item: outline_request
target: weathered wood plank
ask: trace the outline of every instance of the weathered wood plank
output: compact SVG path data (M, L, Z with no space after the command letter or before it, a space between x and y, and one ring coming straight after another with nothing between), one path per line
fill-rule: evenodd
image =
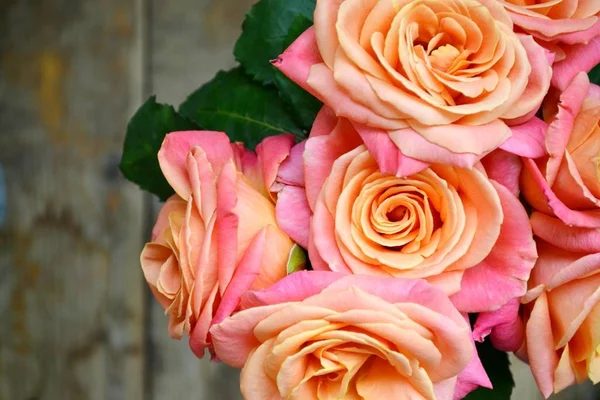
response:
M1 3L0 12L0 160L4 168L7 186L7 218L0 234L0 400L61 399L141 399L143 395L143 288L138 259L143 233L143 196L137 189L122 179L117 166L122 145L124 126L134 106L141 102L140 68L140 36L137 28L138 0L15 0Z
M151 87L159 101L178 105L196 88L213 77L219 69L226 69L235 65L232 53L234 43L240 32L241 22L254 0L175 0L171 1L153 0L151 30ZM151 299L152 308L151 319L152 367L151 398L156 400L175 398L186 400L191 399L231 400L239 398L238 373L221 364L210 364L208 360L197 360L190 351L186 339L181 342L173 341L167 334L167 321L161 308Z

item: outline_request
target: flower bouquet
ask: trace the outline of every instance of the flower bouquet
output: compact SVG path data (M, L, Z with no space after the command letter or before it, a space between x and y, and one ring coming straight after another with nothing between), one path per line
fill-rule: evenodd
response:
M217 73L216 77L191 94L178 110L149 98L128 124L121 166L124 176L164 201L149 242L141 253L141 267L149 286L168 317L168 330L173 339L188 338L191 351L241 369L241 392L246 399L475 399L482 398L509 399L513 385L506 352L512 352L529 364L541 393L546 397L582 380L600 381L600 88L592 82L599 80L600 46L600 2L593 0L554 1L537 4L511 0L259 0L247 16L234 51L239 67Z

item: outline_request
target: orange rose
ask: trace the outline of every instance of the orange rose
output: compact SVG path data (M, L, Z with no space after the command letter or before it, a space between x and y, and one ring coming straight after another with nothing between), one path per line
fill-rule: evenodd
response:
M514 34L512 21L506 11L496 0L319 0L316 7L314 29L307 30L274 64L293 80L318 97L338 115L360 124L383 130L395 136L393 140L404 155L426 161L441 162L431 159L432 147L442 148L460 158L464 155L482 156L503 144L512 135L508 125L529 121L537 110L550 85L551 69L545 51L530 36ZM415 135L422 137L417 147L411 138ZM462 161L453 160L454 166Z
M327 400L342 399L432 399L445 400L460 399L478 386L491 386L473 345L468 323L441 291L423 281L361 276L349 276L328 272L309 271L292 274L267 290L248 293L242 300L242 311L210 329L217 356L230 365L243 368L241 375L241 390L246 400L315 399Z

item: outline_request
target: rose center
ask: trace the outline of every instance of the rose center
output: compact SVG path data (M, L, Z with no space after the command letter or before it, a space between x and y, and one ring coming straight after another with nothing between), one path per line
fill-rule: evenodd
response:
M431 52L429 59L433 67L439 70L446 72L453 64L456 58L460 55L460 51L453 46L448 44L440 47Z
M398 207L393 209L386 214L387 219L392 222L398 222L402 220L406 215L407 209L403 207Z
M374 179L363 187L353 207L353 219L355 223L371 241L386 248L395 249L405 253L411 253L430 242L434 234L442 224L439 210L430 200L429 195L436 196L435 191L430 185L425 182L408 178L406 179L380 175L378 179Z

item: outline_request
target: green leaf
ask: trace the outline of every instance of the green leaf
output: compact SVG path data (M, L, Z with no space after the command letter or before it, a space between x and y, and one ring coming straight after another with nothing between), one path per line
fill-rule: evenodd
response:
M276 71L275 80L276 87L279 91L279 95L283 101L287 104L292 111L293 117L298 124L305 132L309 132L318 113L322 106L321 102L285 76L282 72Z
M591 70L588 74L591 82L597 85L600 85L600 64L599 64Z
M494 349L489 340L487 340L483 343L477 343L476 345L479 356L488 375L493 385L493 390L485 388L479 388L467 395L463 400L510 400L511 395L514 384L513 378L509 368L510 364L507 353Z
M162 173L159 166L157 155L164 138L167 133L176 131L200 129L198 125L178 114L172 106L156 103L156 97L152 96L139 108L128 124L121 161L119 166L124 176L144 189L156 195L163 201L170 197L174 192Z
M287 275L306 269L307 265L307 256L305 250L295 243L290 252L287 265Z
M270 60L274 59L285 50L288 33L293 26L298 16L302 16L312 23L316 0L260 0L247 15L243 25L243 32L236 43L234 51L235 56L247 73L260 82L267 84L274 82L275 71L270 64Z
M274 82L279 92L280 97L289 105L297 122L304 130L309 131L319 110L323 107L321 102L288 78L282 73L275 68L271 66L275 71ZM284 47L288 47L292 42L312 24L311 20L302 15L298 15L294 20L288 32Z
M293 133L298 138L304 138L305 134L302 129L295 121L281 101L275 88L262 86L243 73L241 67L228 71L221 71L214 78L188 97L178 110L180 114L194 121L205 129L226 132L232 141L242 141L249 148L254 148L264 137L285 133Z

